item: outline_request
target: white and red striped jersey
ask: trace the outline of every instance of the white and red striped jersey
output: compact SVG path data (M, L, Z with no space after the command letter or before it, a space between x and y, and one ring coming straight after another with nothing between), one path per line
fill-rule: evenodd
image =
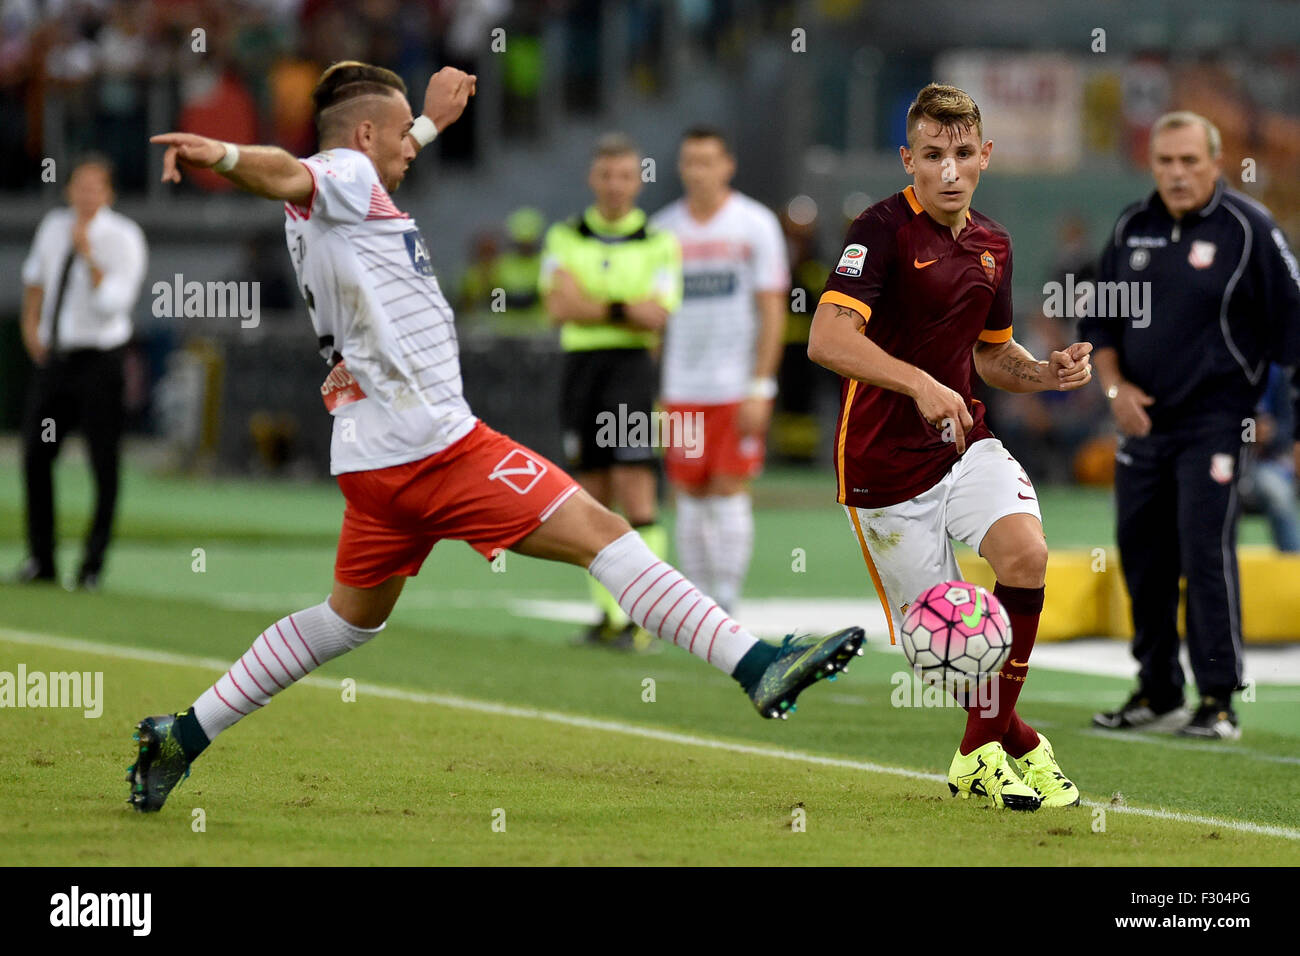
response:
M785 241L777 217L761 203L733 190L720 208L706 223L692 218L684 199L671 203L652 218L653 224L676 235L682 247L684 292L682 308L669 319L663 349L662 400L672 403L727 404L745 399L753 375L759 319L755 296L757 292L789 292L790 276Z
M301 292L307 304L324 359L333 367L320 391L334 419L331 453L331 474L376 469L417 460L446 448L470 432L476 420L463 396L454 318L435 278L427 245L414 221L395 206L369 158L358 151L335 148L302 160L315 182L307 207L285 204L287 241Z

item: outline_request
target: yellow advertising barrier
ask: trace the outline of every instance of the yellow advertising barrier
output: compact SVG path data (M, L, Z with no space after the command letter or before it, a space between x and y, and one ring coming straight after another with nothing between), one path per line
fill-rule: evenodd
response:
M1091 550L1052 550L1046 578L1047 597L1037 639L1051 641L1087 636L1108 635L1127 639L1132 637L1130 604L1116 548ZM1254 643L1300 641L1300 554L1283 554L1270 547L1246 546L1238 548L1242 598L1242 623L1245 641ZM991 589L996 581L988 562L968 551L961 555L965 579ZM1184 629L1183 605L1180 601L1179 628Z

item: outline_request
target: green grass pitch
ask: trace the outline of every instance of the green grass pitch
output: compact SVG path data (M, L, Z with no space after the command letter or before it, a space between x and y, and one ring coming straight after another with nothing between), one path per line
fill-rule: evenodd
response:
M325 597L342 501L333 486L172 481L132 471L126 475L119 536L101 594L0 586L0 671L103 671L105 702L98 720L69 709L0 709L0 865L438 864L811 864L1300 865L1300 816L1295 805L1300 739L1296 688L1266 688L1242 711L1246 737L1231 745L1107 738L1087 728L1093 709L1122 699L1127 680L1036 669L1022 699L1022 713L1051 737L1064 767L1082 788L1087 806L1015 816L951 800L941 779L962 730L960 710L891 707L898 653L873 649L839 682L810 689L790 722L761 721L731 680L674 648L642 658L568 646L574 625L510 614L512 599L581 600L586 590L580 571L510 556L502 574L457 542L438 547L379 639L327 666L221 737L157 815L137 816L125 804L131 726L142 716L185 707L275 618ZM759 488L757 552L747 591L755 595L871 601L861 560L826 478L774 473ZM1043 491L1050 541L1080 547L1112 543L1106 495ZM79 468L59 472L64 568L72 568L88 490ZM11 568L21 556L17 477L0 489L0 564ZM794 548L805 549L807 572L791 571ZM344 699L347 679L357 682L355 702ZM1263 534L1252 522L1243 539Z

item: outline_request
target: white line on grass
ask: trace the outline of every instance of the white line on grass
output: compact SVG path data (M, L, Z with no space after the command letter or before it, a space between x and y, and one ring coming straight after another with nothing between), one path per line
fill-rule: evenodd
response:
M613 721L442 694L412 691L380 685L358 683L358 690L380 697L496 715L543 721L563 725L739 754L834 767L934 782L946 782L946 776L851 759L831 757L761 745L751 745ZM229 668L229 662L204 657L0 628L0 640L63 650L163 664L194 667L223 672ZM1107 801L1083 801L1084 806L1104 808L1111 812L1206 826L1300 841L1300 829L1191 814L1161 809L1112 804ZM337 681L309 675L296 683L337 691Z

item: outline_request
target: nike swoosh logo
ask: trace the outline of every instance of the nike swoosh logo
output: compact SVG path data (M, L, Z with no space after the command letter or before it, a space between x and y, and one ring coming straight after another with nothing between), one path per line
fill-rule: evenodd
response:
M1017 493L1019 498L1023 500L1036 500L1036 497L1031 495L1026 495L1021 493Z
M938 261L938 258L922 262L914 257L914 267L919 270L927 267Z
M983 590L976 590L976 596L975 609L972 615L968 616L965 612L961 613L962 622L969 628L974 628L979 622L983 615L984 609L983 594Z
M1028 666L1027 662L1021 662L1011 659L1010 662L1010 666L1021 667L1026 667Z

